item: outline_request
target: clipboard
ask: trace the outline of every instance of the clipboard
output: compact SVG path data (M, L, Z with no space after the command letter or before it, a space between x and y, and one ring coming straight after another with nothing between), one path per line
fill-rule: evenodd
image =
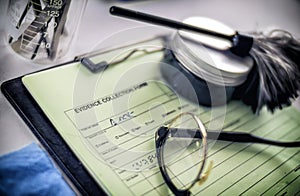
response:
M99 184L89 171L71 149L67 143L59 133L41 108L34 99L22 82L22 78L26 76L22 76L3 83L1 87L2 92L38 139L53 159L82 195L106 194L105 187ZM273 128L277 129L276 126L271 124L274 123L283 126L279 129L291 129L295 127L299 127L298 117L293 116L293 110L287 110L280 114L274 116L268 115L263 119L260 119L258 123L254 123L256 118L249 113L249 108L241 107L241 105L234 102L229 111L229 119L231 118L232 122L228 121L227 125L240 127L245 126L255 126L255 130L259 133L264 134L264 130L268 130L268 134L272 133ZM93 63L94 57L106 53L113 52L118 49L122 49L123 47L108 50L102 52L95 52L77 57L72 61L61 64L48 69L50 70L60 66L64 66L81 61L85 59ZM209 180L213 181L212 184L207 183L205 188L200 190L209 191L215 187L210 185L214 184L214 179L212 176ZM259 146L256 145L254 148L262 149L261 152L269 147ZM254 160L256 164L260 159L265 160L265 155ZM167 37L161 36L149 40L161 39L163 40ZM292 125L286 124L288 118L293 121ZM204 115L202 120L208 119L209 115ZM251 149L251 145L241 146L242 147ZM135 47L142 42L129 45ZM235 160L231 160L235 163L239 163L239 159ZM241 113L233 112L238 109ZM236 147L235 150L229 151L236 153ZM294 171L298 168L290 168ZM220 166L219 170L224 172ZM223 176L225 181L229 180ZM103 61L99 64L103 66ZM104 68L108 65L104 63ZM221 185L216 182L216 186ZM236 120L236 118L241 119L243 120ZM292 134L297 135L294 131ZM280 118L284 116L284 120ZM221 149L223 144L220 144ZM99 65L98 61L95 63ZM293 135L289 135L288 136L293 137ZM239 177L239 175L233 177ZM282 177L280 180L284 180ZM291 181L292 183L297 181ZM250 188L246 190L252 190ZM226 157L226 152L224 156Z
M1 84L1 91L10 103L27 125L45 149L61 169L71 181L79 192L83 195L94 195L96 192L98 196L106 194L104 190L99 186L90 174L85 168L82 163L72 151L68 145L59 134L53 125L21 81L25 75L6 81ZM98 72L99 68L94 70L93 66L97 66L97 64L93 64L89 58L99 55L111 52L117 49L121 49L125 47L135 46L137 44L157 39L165 40L166 36L157 36L140 42L109 49L102 51L96 51L75 57L74 60L70 61L45 69L38 71L39 72L81 61L89 62L89 64L85 66L92 72Z

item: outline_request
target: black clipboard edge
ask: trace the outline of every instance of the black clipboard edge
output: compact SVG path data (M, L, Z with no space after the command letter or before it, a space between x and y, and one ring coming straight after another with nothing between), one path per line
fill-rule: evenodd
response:
M60 168L70 180L79 192L83 195L107 195L99 186L80 161L60 135L30 94L25 87L22 82L22 76L5 82L1 86L1 90L4 95L10 103L27 125L40 142L45 149L53 159Z

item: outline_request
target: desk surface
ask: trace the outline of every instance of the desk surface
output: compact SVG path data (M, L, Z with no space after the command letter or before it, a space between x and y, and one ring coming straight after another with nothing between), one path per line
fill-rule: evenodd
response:
M151 32L136 35L128 33L132 28L149 28L149 25L114 17L109 14L108 10L111 5L124 5L124 7L130 8L171 18L181 20L187 17L196 15L214 18L225 23L232 27L241 31L265 31L266 29L281 28L289 31L296 37L300 38L300 28L299 24L300 12L300 0L288 0L284 1L278 0L256 0L250 1L228 0L199 1L195 0L188 0L184 1L178 0L142 1L135 1L124 3L109 1L89 0L79 28L77 37L74 41L74 45L66 56L64 60L69 60L77 55L85 53L96 47L103 48L113 44L112 37L117 33L124 32L123 36L121 40L125 40L134 42L144 38L151 37ZM32 133L8 102L2 94L0 94L0 154L2 154L18 149L27 144L36 140ZM45 68L45 65L38 65L25 61L12 52L6 42L5 30L7 21L6 11L7 1L1 1L0 10L0 83L7 80L38 70ZM298 99L293 106L300 108L300 100ZM167 29L155 27L156 33Z

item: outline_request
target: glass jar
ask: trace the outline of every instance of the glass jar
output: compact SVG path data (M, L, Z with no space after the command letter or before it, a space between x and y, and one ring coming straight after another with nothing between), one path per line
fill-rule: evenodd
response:
M7 41L13 50L15 52L25 58L37 63L46 64L56 62L63 57L71 46L71 43L74 37L84 10L86 6L86 0L82 0L78 1L74 0L30 0L26 1L22 0L13 0L15 1L10 1L7 10L8 20L7 37Z

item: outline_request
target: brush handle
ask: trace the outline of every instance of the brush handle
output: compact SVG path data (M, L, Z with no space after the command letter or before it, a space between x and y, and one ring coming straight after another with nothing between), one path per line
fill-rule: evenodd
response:
M154 24L168 27L177 29L178 30L186 30L198 33L209 35L228 40L228 41L233 42L234 35L227 35L220 33L201 28L183 23L181 22L165 18L140 12L119 7L115 6L110 7L110 12L112 15L124 17L140 21Z
M204 34L216 37L230 41L232 44L231 51L239 56L244 56L248 55L250 50L252 46L253 40L250 36L242 35L237 32L236 33L232 35L228 35L201 28L180 22L165 18L145 13L127 9L115 6L110 7L110 12L112 15L124 17L131 19L140 21L154 24L168 27L177 29L178 30L187 30L193 32Z

